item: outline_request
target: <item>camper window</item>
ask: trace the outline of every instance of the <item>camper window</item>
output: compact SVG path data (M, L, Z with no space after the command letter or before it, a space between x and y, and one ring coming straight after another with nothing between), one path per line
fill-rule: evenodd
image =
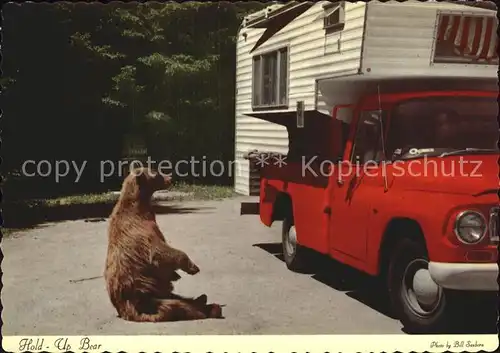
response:
M287 107L288 101L288 48L283 48L272 52L254 56L253 61L253 67L252 102L253 108L282 108Z
M340 31L344 28L345 8L345 1L338 1L336 2L332 2L328 4L323 6L324 10L323 18L324 24L323 26L327 34L336 32Z

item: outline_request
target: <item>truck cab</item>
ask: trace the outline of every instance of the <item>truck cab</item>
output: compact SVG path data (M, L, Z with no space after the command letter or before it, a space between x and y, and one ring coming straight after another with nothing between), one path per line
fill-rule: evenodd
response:
M497 251L499 230L498 173L498 92L485 90L423 90L363 95L355 104L337 104L323 124L311 124L308 132L298 133L293 124L285 123L289 132L290 145L299 144L298 153L291 148L286 156L267 155L263 152L251 152L247 158L263 161L263 157L283 161L278 163L261 164L259 212L262 223L269 227L276 220L282 220L283 255L288 269L297 270L308 265L307 249L316 251L382 280L397 316L408 330L415 332L429 332L442 330L461 306L469 304L463 300L463 293L494 293L498 291ZM304 153L306 145L321 146L326 153ZM308 136L299 142L293 140L297 136Z

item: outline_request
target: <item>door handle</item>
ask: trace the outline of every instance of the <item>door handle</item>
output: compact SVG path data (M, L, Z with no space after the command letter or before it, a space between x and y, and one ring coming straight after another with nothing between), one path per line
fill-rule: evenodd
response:
M328 215L331 215L331 207L327 206L324 208L324 213Z

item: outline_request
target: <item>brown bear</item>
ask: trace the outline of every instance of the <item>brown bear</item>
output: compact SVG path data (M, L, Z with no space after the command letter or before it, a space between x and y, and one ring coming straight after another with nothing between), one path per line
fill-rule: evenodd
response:
M175 270L181 270L191 275L198 273L199 269L185 253L168 245L157 224L151 200L153 193L158 190L168 188L172 179L148 168L138 168L131 171L123 183L119 199L111 214L108 232L108 248L104 276L109 297L119 316L127 321L148 322L191 320L210 318L222 318L221 304L207 304L207 298L204 294L195 299L182 297L173 293L173 282L181 277Z

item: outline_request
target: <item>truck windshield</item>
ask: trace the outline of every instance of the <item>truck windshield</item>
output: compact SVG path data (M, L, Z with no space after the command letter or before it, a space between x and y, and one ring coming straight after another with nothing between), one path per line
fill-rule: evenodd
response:
M498 110L497 100L493 98L454 96L414 98L400 103L393 108L387 141L387 155L394 159L423 157L421 156L479 153L498 153L497 143L499 132L497 120Z

